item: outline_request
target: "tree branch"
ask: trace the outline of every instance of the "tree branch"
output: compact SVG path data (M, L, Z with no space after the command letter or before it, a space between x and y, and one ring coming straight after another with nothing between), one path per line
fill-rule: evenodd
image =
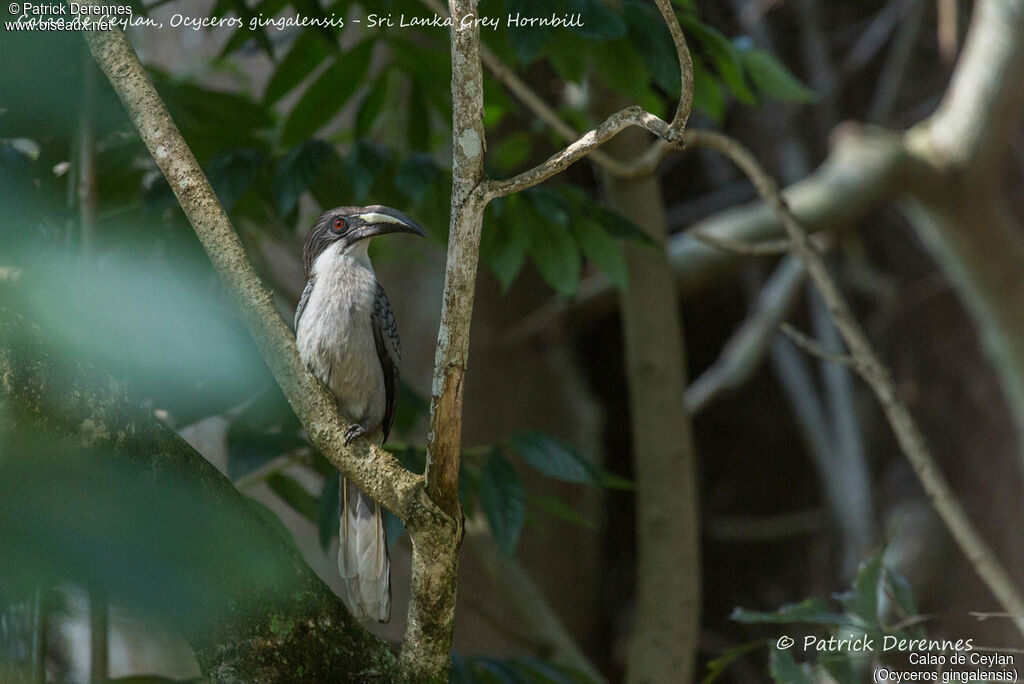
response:
M433 453L454 454L455 481L441 479L443 496L428 497L423 478L408 471L389 453L361 439L346 447L343 435L349 422L340 414L334 398L300 361L293 335L272 304L271 295L260 283L228 218L196 160L174 124L124 34L116 29L104 32L88 31L84 34L93 55L120 97L141 137L163 173L228 290L241 317L311 440L329 461L360 488L389 509L406 524L413 542L413 577L408 623L399 664L402 677L416 681L444 680L449 665L457 563L456 558L461 521L437 507L457 499L458 432L461 408L461 372L449 374L453 366L445 363L441 399L432 405L432 436L442 435L441 449L432 438ZM448 335L447 329L462 324L468 336L468 314L458 296L465 292L465 281L457 281L454 295L446 289L446 304L456 303L442 319L442 339L462 341L458 334ZM482 155L483 139L462 131L456 157L462 159L475 148ZM449 271L465 273L466 261L451 261ZM464 180L456 176L456 191L468 195ZM468 32L453 32L459 41ZM439 346L439 360L447 356ZM429 473L426 482L438 483ZM475 256L469 282L475 273Z
M673 40L681 73L681 95L672 121L668 123L637 106L628 107L610 116L596 128L578 137L571 127L564 123L550 107L493 56L485 55L489 67L522 102L563 137L571 141L568 146L541 164L510 179L488 181L485 191L488 200L517 192L539 184L559 173L572 164L590 154L625 128L636 126L645 129L660 138L627 164L603 154L600 161L614 175L625 178L636 178L652 173L666 152L674 148L682 148L684 129L692 109L693 87L692 62L685 39L670 0L655 0Z
M799 260L792 257L782 260L769 280L760 290L748 316L726 343L715 362L686 388L685 403L689 412L694 415L719 396L742 385L757 369L778 333L779 324L785 316L805 280L806 272Z
M693 145L716 150L731 159L751 181L765 202L778 216L793 244L794 254L800 258L825 302L854 360L853 366L876 395L900 446L945 525L972 566L1003 608L1010 614L1019 631L1024 635L1024 599L992 550L976 530L940 469L902 399L898 395L887 368L881 363L832 278L822 258L812 245L805 230L793 215L773 182L750 153L737 142L717 133L703 131L698 134L691 132L690 141Z
M271 295L262 285L216 195L149 80L137 56L124 34L117 29L105 32L89 31L84 34L95 60L107 76L127 110L132 121L177 198L219 275L231 294L237 310L276 379L317 448L352 481L408 523L425 498L419 495L422 479L404 469L391 454L363 440L344 446L344 432L350 421L341 415L332 396L299 359L294 337L272 303Z
M812 232L853 224L886 198L899 194L907 183L907 170L912 160L903 145L901 136L885 130L847 123L836 131L834 147L829 157L815 173L785 189L783 194L798 218ZM753 244L785 238L783 228L774 212L761 201L719 212L690 226L688 231L670 236L667 246L670 261L682 294L695 293L726 273L747 262L749 258L705 244L688 233L693 232L734 243ZM518 327L521 337L539 334L567 323L583 324L615 310L616 288L601 274L581 280L577 296L568 302L561 298L553 298L528 316Z

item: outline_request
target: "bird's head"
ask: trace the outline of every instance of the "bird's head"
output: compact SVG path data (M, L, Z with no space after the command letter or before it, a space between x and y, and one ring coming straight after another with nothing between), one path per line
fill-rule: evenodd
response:
M428 235L424 229L404 213L389 207L378 205L364 207L340 207L329 210L320 216L315 223L305 243L304 254L305 269L308 274L318 256L333 245L341 253L357 250L362 250L364 254L368 238L389 233L403 232L424 236Z

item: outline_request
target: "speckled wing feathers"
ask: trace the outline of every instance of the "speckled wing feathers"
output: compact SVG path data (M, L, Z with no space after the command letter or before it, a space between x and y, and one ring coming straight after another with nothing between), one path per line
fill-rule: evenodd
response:
M386 442L394 421L397 401L399 378L399 367L401 359L401 350L398 330L389 300L382 286L378 282L372 315L374 336L384 378L385 388L385 412L381 427L383 435L382 442Z

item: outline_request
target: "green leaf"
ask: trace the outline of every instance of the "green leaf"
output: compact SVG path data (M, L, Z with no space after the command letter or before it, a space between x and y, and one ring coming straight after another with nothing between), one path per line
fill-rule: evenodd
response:
M275 169L273 181L273 194L275 205L279 214L285 216L294 209L302 195L314 184L329 161L335 156L332 147L322 140L312 139L290 150L281 160Z
M289 476L279 473L274 473L264 480L268 487L273 491L293 509L308 520L319 525L320 517L320 502L299 483Z
M747 624L791 624L795 623L833 625L847 625L851 622L848 616L831 610L826 602L817 598L810 598L797 603L785 605L774 612L761 612L735 608L730 616L731 620Z
M770 672L775 682L779 684L814 684L814 680L808 669L801 665L796 663L788 651L775 650L772 655L770 667Z
M257 14L268 17L272 17L278 13L285 4L285 0L264 0L252 9L247 6L245 0L229 0L225 5L236 13L243 22L243 26L234 30L219 54L220 59L230 54L246 44L251 39L255 41L269 58L273 59L273 45L266 33L266 28L259 26L253 28L249 27L250 22L255 18ZM211 18L220 18L227 12L216 9L210 14Z
M742 63L760 93L782 101L800 103L814 103L818 98L818 94L804 85L777 60L770 53L757 49L747 49L739 52Z
M578 511L559 497L550 495L548 496L530 496L528 500L531 506L536 506L556 518L581 528L593 531L597 529L597 524L592 520Z
M496 166L503 171L509 171L523 164L529 156L533 137L526 131L519 130L505 136L495 145L491 149L491 159Z
M606 274L612 282L622 291L628 288L628 268L618 244L593 220L588 217L578 217L572 224L572 228L584 255Z
M395 179L396 184L399 190L416 204L421 203L441 173L437 165L431 156L423 153L413 153L406 157L401 164Z
M333 118L361 84L369 65L374 43L370 41L364 41L347 53L338 57L306 90L289 115L284 125L281 136L281 144L287 146L296 144L309 138Z
M339 529L340 501L339 482L339 474L335 471L333 474L326 476L324 482L319 501L318 531L321 548L326 552L334 536L338 535Z
M504 553L512 555L518 543L525 517L524 490L514 468L500 453L495 452L489 458L482 470L479 487L479 499L484 513L498 546Z
M636 0L626 0L623 5L625 18L627 23L629 40L640 54L658 87L674 98L678 98L681 86L680 71L677 54L669 32L659 11L649 4Z
M567 204L572 215L585 215L591 217L610 235L616 238L650 246L656 246L654 240L638 226L627 217L603 206L597 202L586 192L577 186L569 185L560 185L558 189L559 194Z
M570 211L567 203L562 196L547 187L540 186L524 191L522 194L536 213L545 221L553 223L559 226L569 226Z
M368 135L381 112L387 98L389 82L389 72L386 68L378 76L372 87L363 99L361 103L356 117L355 132L356 137L364 137Z
M700 58L694 55L692 59L694 82L694 94L693 107L707 116L716 124L721 124L724 119L725 107L725 99L718 82L711 74Z
M622 16L601 0L568 0L565 12L571 13L579 13L582 18L582 26L571 26L569 30L590 40L597 41L604 41L622 38L626 32L626 25Z
M651 77L643 60L628 39L619 39L594 50L592 55L595 73L608 87L635 103L644 105L650 93L649 85Z
M386 150L365 140L357 140L353 144L345 158L345 166L348 172L349 184L349 189L356 201L363 201L367 196L374 183L389 164L389 158Z
M572 33L566 33L550 45L546 54L552 66L562 79L569 82L580 83L583 79L595 44ZM600 49L604 49L603 45Z
M835 597L843 606L848 613L860 619L869 627L879 627L879 589L883 570L881 554L875 554L861 563L851 591L840 593Z
M532 261L547 283L559 294L567 297L574 294L578 286L580 266L580 255L575 241L566 227L555 224L542 223L532 227L532 239L530 243L529 252Z
M430 118L424 94L422 88L414 81L409 92L409 99L407 111L407 137L409 148L413 150L428 151L430 146Z
M218 198L226 210L230 212L237 200L250 186L257 177L264 163L264 157L258 150L248 149L235 149L216 156L211 160L206 169L207 176Z
M524 458L526 462L539 472L554 479L566 482L600 484L601 478L598 468L576 450L538 431L523 431L512 434L509 445Z
M522 25L516 26L510 25L514 17L525 18L542 17L550 14L551 10L549 3L545 0L506 0L506 16L508 39L520 61L525 64L530 63L539 56L551 37L553 32L551 26Z
M273 104L293 89L320 65L323 60L330 54L330 45L316 32L307 30L296 39L288 52L275 69L264 91L264 103Z
M723 81L739 102L748 105L753 105L756 101L756 97L746 81L743 71L743 64L739 52L734 44L717 31L694 17L684 17L680 20L683 27L695 37L703 47L706 53L710 57Z
M519 197L513 196L506 201L508 213L486 222L481 238L480 254L483 261L499 281L503 293L506 292L522 268L531 243L532 232L526 224L516 218L524 213L515 207L522 202Z

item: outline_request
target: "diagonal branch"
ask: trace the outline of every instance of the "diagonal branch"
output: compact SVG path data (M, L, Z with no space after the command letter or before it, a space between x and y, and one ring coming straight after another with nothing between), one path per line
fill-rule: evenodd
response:
M669 150L682 147L684 129L692 109L693 89L692 60L680 25L669 0L655 0L665 21L675 46L681 74L681 95L673 118L670 124L637 106L628 107L610 116L596 128L579 136L535 93L492 54L483 52L484 63L530 109L562 137L570 141L568 146L541 164L507 180L491 180L486 187L487 200L504 196L535 186L554 176L585 156L596 153L598 148L625 128L634 126L644 128L659 138L634 160L627 164L602 154L598 161L617 177L633 178L653 173L661 159ZM429 5L432 0L422 0Z
M85 36L93 56L112 84L140 135L168 182L217 271L230 292L237 310L257 344L269 367L317 448L350 479L406 522L411 517L416 503L422 503L421 478L409 472L389 453L363 440L350 446L344 446L344 431L349 422L339 412L333 397L313 376L300 360L292 333L273 305L270 293L264 288L248 259L239 239L208 181L148 78L133 48L120 30L86 32Z
M204 174L147 77L139 59L121 30L88 31L84 34L93 55L121 99L131 119L168 182L233 299L236 308L274 376L316 447L348 478L404 521L413 541L413 577L407 629L399 662L400 676L411 681L444 681L450 659L460 519L447 514L426 492L425 478L409 472L389 453L361 439L347 447L343 436L348 425L329 392L316 380L300 360L293 335L273 305L270 293L264 288L246 256L244 248ZM458 404L434 403L432 421L448 420L454 410L456 427L461 406L461 380ZM473 147L466 136L460 140L464 149Z
M533 187L556 175L572 164L586 156L626 128L636 126L647 130L672 145L680 145L682 138L679 129L637 106L631 106L612 114L604 122L540 164L509 179L497 181L493 180L488 183L485 191L489 199L501 197Z
M853 367L874 392L900 445L936 510L969 562L1000 604L1011 616L1018 630L1024 635L1024 599L992 550L976 529L941 471L906 405L897 393L888 369L881 363L834 281L819 253L813 246L806 231L793 215L774 182L751 154L736 141L720 134L706 131L691 132L687 135L692 145L716 150L730 158L751 181L764 201L777 215L792 242L794 254L800 258L825 302L853 358Z

